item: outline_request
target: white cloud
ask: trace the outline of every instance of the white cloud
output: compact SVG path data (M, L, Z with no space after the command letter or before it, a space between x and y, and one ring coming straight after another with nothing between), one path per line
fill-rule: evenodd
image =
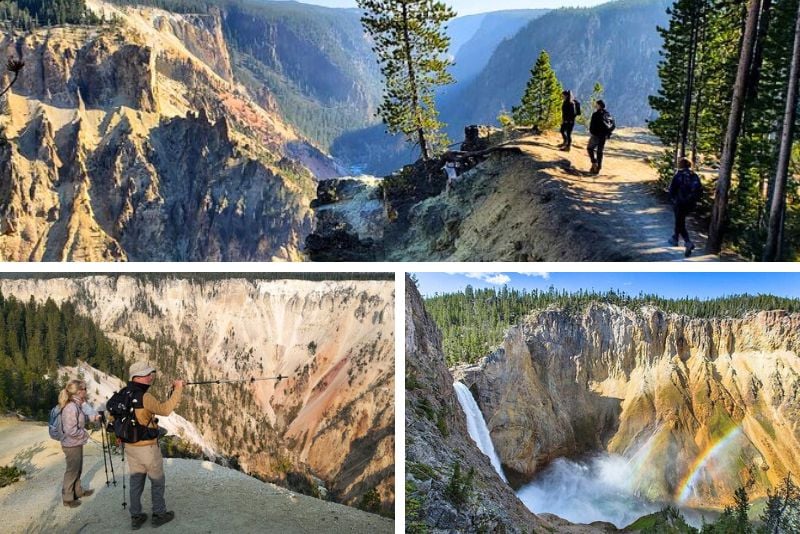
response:
M530 277L538 277L542 278L546 280L550 278L550 273L546 272L520 272L517 274L519 274Z
M510 277L502 273L495 273L475 272L470 273L463 273L466 277L475 279L483 281L490 284L499 285L507 284L511 280Z
M500 273L487 277L485 281L492 284L500 285L507 284L511 279L507 275Z

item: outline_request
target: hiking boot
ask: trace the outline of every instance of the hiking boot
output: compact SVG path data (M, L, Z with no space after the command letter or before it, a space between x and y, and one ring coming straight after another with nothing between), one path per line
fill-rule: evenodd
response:
M154 528L158 527L169 522L174 519L175 515L174 511L168 511L163 513L159 514L154 513L152 517L151 523Z
M71 508L75 508L81 505L81 501L78 499L74 499L76 500L68 501L63 501L64 506L70 507Z
M139 530L147 520L148 515L143 513L141 514L136 514L131 516L131 526L132 530Z
M691 256L692 252L695 248L695 246L692 242L688 242L685 246L685 250L684 254L686 258L687 257Z
M669 239L669 244L674 247L677 247L679 244L678 238L675 236L674 236Z
M81 495L81 497L86 497L91 496L94 492L94 490L90 489L86 490L84 490Z
M591 174L596 174L600 171L599 170L596 163L593 163L589 172Z
M562 151L569 152L571 147L569 146L571 145L563 145L559 147L559 150Z

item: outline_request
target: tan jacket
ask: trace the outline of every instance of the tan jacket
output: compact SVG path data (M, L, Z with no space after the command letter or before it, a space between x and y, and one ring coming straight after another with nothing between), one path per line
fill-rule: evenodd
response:
M181 399L182 391L183 387L176 387L169 399L163 402L158 401L151 393L145 392L142 399L144 407L134 411L139 424L144 425L150 428L158 428L156 416L167 416L174 411ZM134 443L129 443L125 446L146 446L156 444L157 439L143 440Z

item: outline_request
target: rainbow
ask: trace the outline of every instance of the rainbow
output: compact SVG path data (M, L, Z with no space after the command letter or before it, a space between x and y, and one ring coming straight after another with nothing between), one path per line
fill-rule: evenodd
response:
M742 427L741 424L730 429L714 444L708 448L696 458L691 468L676 490L676 501L683 504L689 496L692 488L695 484L701 472L706 465L711 460L727 446L733 442L738 436L742 435Z

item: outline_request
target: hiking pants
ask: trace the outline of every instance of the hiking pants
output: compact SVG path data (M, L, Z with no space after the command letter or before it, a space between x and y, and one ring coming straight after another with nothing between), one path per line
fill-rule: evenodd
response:
M62 488L62 501L69 502L78 499L83 495L83 491L80 480L82 472L83 456L83 445L71 447L62 447L66 460L66 470L64 476Z
M675 222L673 238L677 240L679 236L682 237L687 245L691 242L686 226L686 218L691 209L687 206L677 204L674 206Z
M587 145L587 149L592 165L596 164L597 168L600 169L602 165L604 147L606 142L606 138L592 134ZM596 151L596 157L595 154L595 149Z
M574 122L563 122L561 126L560 132L562 136L564 145L567 147L570 147L572 142L572 137L571 137L574 126Z
M144 490L146 477L150 479L152 500L152 514L160 514L167 511L164 497L165 491L165 477L163 467L163 459L159 448L157 444L142 446L125 445L125 453L130 474L130 510L131 516L142 514L141 497Z

